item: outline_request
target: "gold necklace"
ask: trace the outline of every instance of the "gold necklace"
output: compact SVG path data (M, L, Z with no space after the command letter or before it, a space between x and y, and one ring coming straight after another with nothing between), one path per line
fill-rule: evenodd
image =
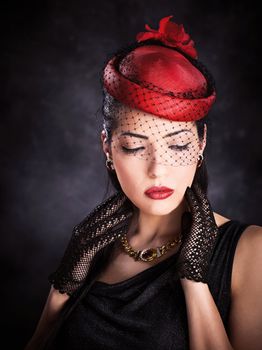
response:
M125 234L120 238L122 245L129 256L133 257L136 261L138 260L147 262L152 261L162 256L162 255L166 254L167 251L173 247L174 247L182 241L182 239L181 234L178 239L176 239L173 241L159 247L146 249L135 251L128 242L127 239L127 235Z

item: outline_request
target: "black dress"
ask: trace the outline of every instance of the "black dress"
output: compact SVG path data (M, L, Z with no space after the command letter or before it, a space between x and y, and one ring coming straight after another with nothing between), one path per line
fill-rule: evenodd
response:
M174 254L157 264L122 282L111 284L99 281L95 281L84 296L76 303L70 313L64 319L57 332L53 345L53 349L76 350L148 350L180 350L189 349L189 340L185 299L179 278L175 278L174 266L178 255ZM224 324L226 331L230 305L230 295L232 266L236 245L241 234L248 225L232 219L219 227L219 236L212 257L208 277L208 285Z

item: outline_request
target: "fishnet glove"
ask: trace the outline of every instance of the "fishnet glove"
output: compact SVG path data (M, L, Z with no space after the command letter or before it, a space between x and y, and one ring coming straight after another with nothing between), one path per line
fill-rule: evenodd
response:
M182 227L186 227L183 233L182 242L178 259L178 274L180 278L185 278L199 282L207 283L207 276L209 264L218 235L218 230L210 204L205 194L198 185L194 185L190 188L188 186L185 195L185 196L190 208L191 213L185 213L182 218Z
M89 271L91 262L96 253L104 247L112 242L120 235L120 236L127 232L133 212L132 206L130 201L123 192L118 192L113 195L97 206L93 210L86 218L73 228L73 233L59 266L57 270L48 277L49 282L53 284L54 288L59 290L62 293L66 293L70 295L82 285Z

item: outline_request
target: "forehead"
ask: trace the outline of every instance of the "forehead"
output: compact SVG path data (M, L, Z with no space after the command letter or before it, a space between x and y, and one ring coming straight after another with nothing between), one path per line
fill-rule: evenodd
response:
M161 134L180 130L189 130L194 131L196 128L195 122L189 122L175 121L164 118L136 109L130 108L127 106L122 105L119 109L116 116L118 120L117 132L126 131L137 131L147 133L152 133L157 132Z

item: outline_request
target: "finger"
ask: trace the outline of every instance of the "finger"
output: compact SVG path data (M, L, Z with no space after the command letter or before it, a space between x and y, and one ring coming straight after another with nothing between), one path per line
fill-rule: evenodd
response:
M203 203L201 204L202 210L202 215L201 226L199 226L199 230L203 231L202 232L203 243L207 246L210 246L213 241L217 238L219 232L217 227L212 209L210 204L204 191L197 187L194 188L197 197L198 197L200 203Z
M83 229L97 225L98 222L102 221L106 218L104 217L109 217L114 213L118 211L123 206L127 199L127 197L121 192L116 192L104 201L96 206L82 221L78 226L83 228Z
M111 203L105 206L106 210L106 215L111 215L111 214L116 212L120 209L121 209L124 204L129 200L123 192L117 192L113 197Z
M215 220L213 211L210 203L204 191L198 186L194 186L194 188L196 195L199 199L199 204L200 202L206 219L206 223L209 227L213 227L214 228L217 226Z
M186 199L189 205L190 209L192 213L195 213L195 211L198 205L198 199L195 193L193 188L191 187L187 187L185 194Z
M96 223L92 222L93 223L86 227L86 229L92 232L91 237L95 236L96 235L100 235L105 233L113 229L115 229L126 223L126 221L130 220L133 214L133 210L128 207L124 206L122 206L121 210L109 216L105 216L102 220Z
M199 201L202 205L203 208L204 206L205 211L211 210L211 206L209 201L205 193L200 187L200 186L195 185L193 186L195 194L198 197Z
M113 214L113 215L105 219L102 224L102 230L100 233L99 229L96 230L98 235L99 234L105 232L109 230L114 230L124 225L129 221L130 221L133 215L133 211L127 208L122 210L121 211L121 212Z
M126 233L127 233L129 226L131 221L132 213L129 213L129 214L125 216L125 219L121 221L115 222L115 225L111 227L107 227L106 229L102 229L101 232L97 231L95 236L89 239L86 243L89 247L90 243L92 246L96 246L97 242L110 242L120 236Z
M213 212L209 201L206 194L198 184L193 184L192 187L192 192L195 199L198 203L199 208L201 208L203 217L207 218L205 219L209 221L211 220L209 219L213 217Z
M87 242L86 241L86 246L85 251L88 255L91 251L96 252L107 245L114 241L118 238L125 234L128 228L127 224L123 226L112 232L108 232L97 236Z
M183 245L190 239L190 234L192 227L192 214L189 212L184 212L181 218L181 235L182 243L180 246L179 250L182 249Z
M201 217L204 215L201 201L200 200L196 193L195 194L194 188L187 187L187 189L185 195L191 211L193 219L193 223L200 223L201 221Z
M90 219L92 219L98 213L102 216L104 217L112 215L112 213L116 212L124 203L127 199L126 195L122 192L116 192L111 196L103 202L96 207L90 215ZM97 216L99 221L99 216Z
M104 209L108 207L115 201L117 197L117 195L116 193L114 194L105 200L101 203L98 204L82 221L83 224L89 222L95 218L97 220L99 220L99 215L97 214L102 212L106 210Z
M81 234L83 238L84 237L88 238L93 237L96 233L96 228L101 233L106 229L107 225L105 225L102 227L105 222L105 219L113 215L113 213L121 210L126 210L127 205L123 205L123 200L126 200L126 197L120 193L116 193L109 197L103 202L98 205L78 224L73 228L74 232L76 237ZM117 207L113 205L117 203Z
M99 219L93 218L89 224L89 228L92 229L98 225L99 224L105 227L111 227L118 223L119 222L126 219L127 215L129 216L133 211L133 207L130 202L124 194L124 196L120 194L120 197L117 198L114 203L110 203L115 206L114 207L110 206L109 208L105 208L105 210L101 210L97 215Z
M196 191L195 187L192 186L192 188L188 188L187 191L187 197L189 202L192 209L192 220L191 233L194 237L199 236L204 237L206 233L206 232L210 232L206 229L211 226L210 225L207 219L207 216L203 209L201 199L198 195Z

